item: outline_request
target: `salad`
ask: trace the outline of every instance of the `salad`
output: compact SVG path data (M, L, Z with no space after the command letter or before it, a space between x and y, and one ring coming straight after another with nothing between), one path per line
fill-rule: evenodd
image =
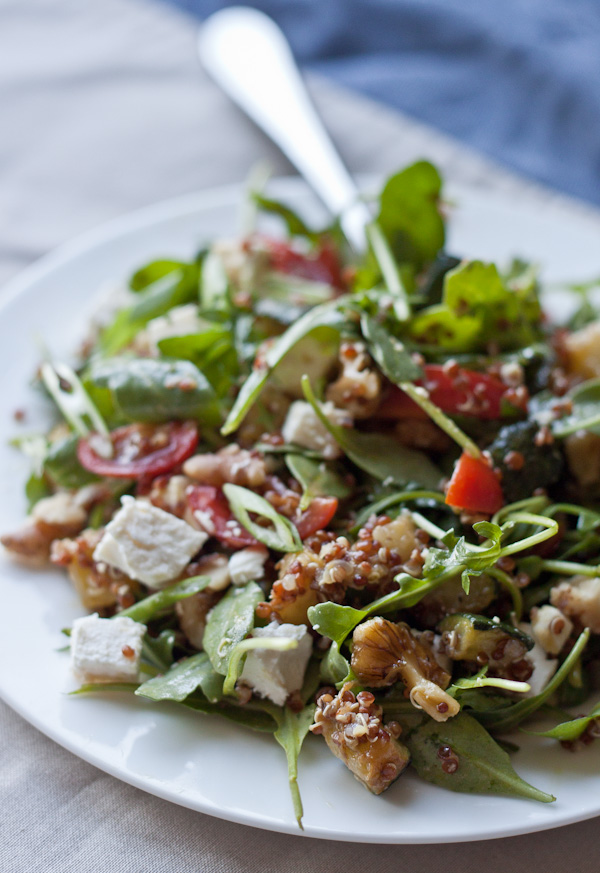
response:
M294 813L301 827L303 809L297 782L299 752L309 733L374 795L387 790L411 766L422 779L452 791L502 794L550 803L555 798L520 779L510 760L517 728L556 741L549 755L582 748L600 735L600 705L593 705L600 678L600 331L591 283L564 289L577 304L568 324L555 324L543 310L536 266L519 260L505 266L464 260L447 251L442 181L436 168L422 160L388 179L374 205L366 255L352 253L337 223L316 231L284 204L252 192L252 225L236 241L215 240L188 263L162 257L143 266L130 278L127 302L86 336L75 368L48 358L36 378L58 413L48 432L14 440L34 461L26 492L31 507L25 524L0 539L16 559L63 566L88 613L65 630L79 693L118 691L232 720L244 728L271 733L286 755ZM265 234L261 216L280 222L287 238Z

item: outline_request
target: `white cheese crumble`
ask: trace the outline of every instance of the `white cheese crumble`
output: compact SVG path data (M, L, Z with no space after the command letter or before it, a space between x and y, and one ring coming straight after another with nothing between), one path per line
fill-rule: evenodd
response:
M268 557L268 550L263 545L250 546L234 553L229 560L229 573L233 586L242 586L251 581L257 581L263 578L265 574L264 567Z
M208 534L197 530L175 516L154 506L146 501L124 495L121 508L107 526L101 539L93 554L94 561L101 561L120 570L130 577L154 588L158 588L175 579L208 539Z
M526 658L531 664L533 668L532 674L527 681L530 686L530 690L522 696L529 698L537 695L544 689L558 668L558 660L555 658L548 658L547 653L537 640L533 632L532 626L528 623L521 622L517 626L521 631L534 639L534 647L526 653Z
M259 696L268 698L277 705L282 706L290 694L300 689L303 683L305 670L312 651L312 639L305 625L281 624L272 621L268 626L253 630L253 636L257 638L288 638L298 640L297 648L285 651L258 649L249 651L241 676L240 681L250 686Z
M158 352L158 344L161 340L173 337L192 335L203 331L203 323L198 314L198 306L192 303L175 307L166 314L149 321L145 328L136 339L136 345L142 347L146 350L152 352Z
M533 635L547 653L553 655L559 654L573 629L573 624L557 607L547 604L531 610L531 624Z
M341 451L336 441L318 417L310 404L303 401L295 401L291 405L282 429L282 435L285 442L295 444L316 451L322 452L325 457L333 459L341 456ZM323 404L322 409L326 417L335 425L346 426L352 422L345 411L337 408L330 402Z
M83 682L109 682L114 681L137 682L142 648L142 640L146 631L145 626L127 617L117 617L110 619L100 618L97 613L74 620L71 636L71 666L77 678Z

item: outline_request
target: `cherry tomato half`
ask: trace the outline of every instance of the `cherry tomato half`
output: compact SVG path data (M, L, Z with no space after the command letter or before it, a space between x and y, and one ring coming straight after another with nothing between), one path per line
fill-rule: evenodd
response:
M504 499L500 483L489 463L483 458L475 458L464 451L456 465L447 490L445 502L450 506L470 511L492 514L498 511L504 504Z
M80 463L87 470L99 476L128 479L149 479L170 471L189 457L194 451L198 442L198 431L196 423L187 421L156 425L150 424L134 424L121 427L111 432L112 456L108 458L101 454L101 436L95 435L80 439L77 448L77 455Z
M502 399L507 390L507 386L495 376L462 368L452 375L441 365L427 364L424 368L425 378L415 383L427 387L431 401L444 412L453 415L464 415L486 420L494 420L502 417ZM427 414L397 386L392 386L378 414L389 419L416 418L428 418Z
M315 252L306 254L296 251L287 243L268 238L266 242L270 255L271 267L275 270L312 281L325 283L343 291L345 285L342 275L342 268L337 251L331 242L327 240L321 241Z
M239 549L249 546L258 544L258 540L243 527L231 513L228 502L221 489L211 486L198 485L190 488L187 493L187 497L190 509L204 530L228 548Z
M304 512L303 511L299 518L293 520L295 525L302 540L318 531L326 528L329 524L337 511L338 505L338 499L334 497L315 497Z

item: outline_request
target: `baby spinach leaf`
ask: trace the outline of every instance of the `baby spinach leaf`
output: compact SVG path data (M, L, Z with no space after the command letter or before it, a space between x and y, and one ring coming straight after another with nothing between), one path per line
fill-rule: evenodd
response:
M69 489L78 489L91 482L98 481L98 477L90 473L82 467L77 458L77 448L79 437L74 434L50 444L44 462L44 469L49 478L58 486Z
M283 749L287 759L289 783L295 816L299 826L302 830L303 806L297 781L298 771L298 758L305 738L314 719L315 703L305 706L299 713L295 713L285 706L279 715L277 728L274 734L275 739Z
M584 732L591 722L596 719L600 719L600 702L591 711L589 715L580 717L564 722L557 724L554 728L544 731L524 731L535 735L556 739L560 741L572 742L578 739Z
M388 481L400 485L415 482L425 487L434 489L440 484L441 473L423 452L407 448L391 437L378 433L365 433L333 424L323 413L317 401L307 378L303 378L302 385L306 400L310 403L321 421L333 436L349 459L358 467L381 481Z
M28 511L30 511L37 502L42 499L49 496L53 493L46 478L42 475L38 475L34 472L28 477L25 487L25 493L28 504Z
M343 298L338 299L313 308L287 329L273 344L264 355L264 364L253 370L244 383L221 431L224 436L233 433L239 426L261 393L270 375L293 347L302 339L310 335L322 337L326 342L337 336L345 320L340 310Z
M131 277L129 281L129 286L133 292L138 292L143 291L149 286L162 279L166 276L184 270L188 265L183 262L169 259L160 259L149 263L135 272Z
M547 803L554 801L554 797L530 785L520 778L514 770L508 756L473 717L463 711L442 724L429 719L422 719L418 727L410 726L401 738L411 752L411 762L421 777L427 781L455 792L497 794L514 797L521 797ZM443 768L444 759L438 755L440 748L448 745L458 762L458 769L452 773L446 773ZM402 715L397 718L402 725Z
M204 375L190 361L166 360L143 358L114 357L109 360L93 362L87 374L86 386L93 396L97 395L104 409L111 403L114 414L130 421L145 422L161 422L176 419L199 418L208 423L216 423L218 416L216 410L214 392Z
M541 707L561 685L568 676L588 642L590 634L589 629L585 629L579 637L575 645L552 678L542 692L534 696L492 711L483 711L475 713L477 720L486 728L495 732L507 732L512 730Z
M237 520L257 539L272 549L283 552L296 552L302 550L302 542L295 526L285 517L278 513L270 503L259 495L243 487L228 483L223 486L223 491L229 502L230 507ZM250 517L250 511L272 522L273 527L265 527L253 521Z
M264 592L255 582L249 582L246 586L230 588L225 595L208 614L203 642L204 649L208 656L215 671L223 676L227 675L230 657L237 644L243 640L254 627L254 614L256 606L264 599Z
M223 677L215 672L206 653L202 652L177 663L164 675L153 677L139 686L135 693L140 696L155 700L170 700L181 702L199 688L209 702L216 702L222 698Z
M211 583L211 577L199 575L185 579L161 590L141 600L117 614L121 617L128 617L135 621L144 624L161 613L169 609L177 602L193 595L205 589Z
M600 435L600 379L591 379L575 387L567 396L573 406L570 413L562 418L554 419L551 424L553 434L557 437L565 437L579 430L587 430Z
M325 462L312 459L301 454L286 454L285 462L292 475L302 485L303 492L299 507L303 511L315 497L336 497L340 499L348 498L353 490L346 480L329 465Z
M436 168L428 161L419 161L388 179L380 196L380 210L377 220L391 247L398 263L408 262L419 268L426 262L434 259L437 253L444 246L445 234L444 222L439 208L442 180Z

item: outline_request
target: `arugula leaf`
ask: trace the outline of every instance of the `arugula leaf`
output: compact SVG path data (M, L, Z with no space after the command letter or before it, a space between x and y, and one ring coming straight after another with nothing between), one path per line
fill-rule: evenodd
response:
M465 677L457 679L446 690L449 695L461 700L461 694L466 690L488 687L493 687L512 692L525 693L530 690L530 685L525 682L487 676L487 665L477 673L470 677Z
M477 261L464 262L446 274L442 303L424 309L417 313L409 325L409 335L417 342L434 345L457 353L483 351L491 340L497 343L501 349L517 349L531 344L541 337L541 310L535 287L518 285L513 288L504 282L495 265Z
M442 184L441 178L435 167L427 161L419 161L388 179L380 196L380 210L377 220L391 247L398 263L409 262L418 269L426 262L434 259L437 253L444 246L445 234L444 222L438 206Z
M142 641L142 670L146 672L152 672L156 671L163 672L169 669L173 663L174 659L173 651L175 642L175 631L171 628L163 630L158 636L152 637L147 632Z
M435 578L444 570L454 569L455 573L461 572L463 586L465 593L469 594L470 580L471 576L479 576L483 572L494 565L501 555L501 539L504 532L499 525L488 522L480 522L473 525L475 531L489 540L491 544L475 545L467 542L464 536L458 539L451 550L443 550L431 546L427 551L427 556L423 571L424 575L431 578Z
M171 608L174 604L203 590L210 585L211 577L199 575L185 579L161 590L141 600L118 613L118 617L128 617L135 621L144 624L161 613Z
M502 750L475 718L464 712L460 713L442 724L423 717L416 727L409 725L401 737L411 753L411 763L423 779L434 784L455 792L496 794L514 797L522 797L547 803L554 801L554 797L528 784L517 775L506 752ZM443 768L444 759L437 754L442 746L449 746L458 762L458 769L452 773L445 772ZM402 715L397 715L398 720L403 724Z
M139 292L146 290L149 286L162 279L166 276L183 270L187 265L183 262L170 259L160 259L147 264L135 272L131 277L129 281L129 286L132 291Z
M303 492L299 507L301 511L307 508L311 501L316 497L322 496L343 499L351 495L353 490L346 480L329 465L323 461L318 461L300 454L285 454L285 462L292 475L302 485Z
M412 482L434 489L438 486L441 479L441 473L423 452L407 448L391 437L376 433L365 433L333 424L324 414L314 395L308 379L303 377L302 386L306 400L310 403L320 420L333 436L349 459L361 469L378 479L395 483L401 485Z
M228 483L223 486L223 491L228 500L231 510L238 521L257 539L272 549L283 552L296 552L302 550L302 542L295 526L285 517L277 512L267 500L259 495L243 487ZM250 518L250 511L272 522L273 528L263 527Z
M161 422L176 419L200 418L207 423L216 423L218 419L214 392L204 375L190 361L143 358L116 357L106 361L102 360L92 363L87 373L86 386L94 398L115 417L137 422Z
M29 512L38 501L49 496L53 493L47 481L43 475L39 476L32 472L27 481L25 487L25 493L28 504L28 510Z
M337 642L333 642L324 657L320 663L320 676L322 680L333 685L337 685L346 681L351 671L350 665L346 658L341 654L339 646Z
M53 483L63 488L72 489L78 489L89 483L98 481L98 477L84 469L77 458L77 446L80 438L74 434L50 444L44 460L44 470Z
M306 238L313 242L317 240L320 234L310 229L299 215L288 206L276 200L267 197L254 191L251 196L261 211L278 216L282 219L286 226L290 236L301 236Z
M537 736L553 738L563 742L573 742L581 736L592 721L600 718L600 703L598 703L587 716L578 717L568 721L560 723L550 730L542 731L523 731Z
M215 671L223 676L227 675L231 655L236 646L250 633L254 626L254 614L256 606L263 600L264 594L261 588L253 581L244 586L230 588L225 595L208 614L203 642L203 646Z
M379 224L375 221L367 225L366 232L372 254L380 268L384 283L393 298L393 307L395 315L398 321L403 322L409 318L411 313L410 298L403 279L402 273L395 260L387 240Z
M565 437L579 430L588 430L596 434L600 434L600 379L591 379L577 386L567 395L567 399L571 401L572 409L568 415L551 421L552 435L561 438ZM552 402L557 402L555 397Z
M224 436L236 431L258 398L271 374L294 346L303 338L319 332L319 336L329 339L333 336L337 337L344 321L340 308L343 298L320 305L310 310L280 336L267 351L264 357L264 366L253 370L244 383L221 431Z
M177 663L164 675L153 677L138 687L135 693L140 696L155 700L170 700L181 702L199 688L209 702L216 702L221 699L223 691L223 677L215 672L206 653L202 652Z
M288 776L294 811L299 827L303 829L302 821L303 807L297 782L298 770L298 758L305 738L314 719L315 704L311 703L303 708L299 713L293 713L289 708L284 707L278 720L278 726L273 736L285 752L288 766Z
M408 381L413 381L423 377L423 370L414 360L411 354L405 347L402 342L388 332L386 328L365 312L361 317L361 329L363 336L367 342L369 352L385 376L395 384Z
M588 642L590 634L589 629L585 629L581 634L572 650L542 692L534 696L492 711L477 712L476 717L480 723L490 730L500 732L507 732L512 730L541 707L561 685L568 676Z

